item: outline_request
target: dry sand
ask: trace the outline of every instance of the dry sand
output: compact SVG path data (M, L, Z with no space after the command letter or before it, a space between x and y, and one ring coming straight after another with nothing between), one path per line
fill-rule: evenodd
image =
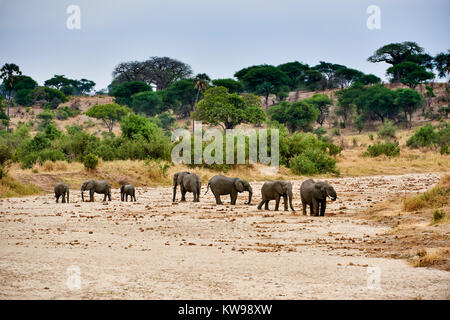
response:
M403 197L407 192L422 192L440 180L440 174L409 174L400 176L368 177L329 179L337 191L339 199L328 204L327 217L302 216L299 193L300 181L295 181L294 205L296 212L257 211L262 182L252 183L255 192L252 206L245 206L247 194L240 195L236 206L229 206L229 197L223 197L224 206L216 206L211 193L203 195L206 189L204 183L200 203L192 203L192 194L188 194L188 202L173 205L171 201L172 189L167 187L137 189L137 203L121 203L118 189L113 191L113 202L102 204L102 195L96 195L96 203L81 202L79 190L71 190L71 204L55 204L53 195L0 200L0 299L417 299L450 299L450 272L427 268L414 268L404 260L380 258L367 254L364 245L389 230L384 226L358 218L357 213L391 196ZM73 270L80 270L80 289L74 280Z

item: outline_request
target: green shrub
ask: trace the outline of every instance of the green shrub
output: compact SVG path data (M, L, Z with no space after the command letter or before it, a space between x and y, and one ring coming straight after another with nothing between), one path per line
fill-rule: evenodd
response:
M381 126L378 132L378 136L383 139L390 139L390 138L394 139L397 137L395 136L397 128L396 127L392 121L385 121Z
M440 154L449 154L450 138L450 123L447 122L437 127L436 130L429 124L422 127L417 130L407 141L406 145L411 148L436 148L440 147Z
M83 160L83 164L86 170L93 170L97 167L99 159L93 154L89 154L85 156Z
M446 214L444 210L437 210L437 209L433 211L432 218L432 223L436 223L446 218Z
M399 156L400 152L400 148L397 143L388 142L384 143L379 143L369 146L368 145L367 151L362 156L377 157L383 154L390 157L397 156Z

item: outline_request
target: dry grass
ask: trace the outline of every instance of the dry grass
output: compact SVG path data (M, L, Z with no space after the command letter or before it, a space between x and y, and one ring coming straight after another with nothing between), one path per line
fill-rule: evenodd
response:
M417 252L417 256L410 263L415 267L426 267L435 266L443 264L450 259L450 248L437 248L439 249L428 250L422 249Z
M5 177L0 180L0 198L17 197L36 195L41 193L40 188L33 184L23 184L17 181L10 177Z
M444 207L450 205L450 175L445 175L442 179L436 186L422 194L408 198L403 201L403 210L411 212L426 208L431 208L435 209Z

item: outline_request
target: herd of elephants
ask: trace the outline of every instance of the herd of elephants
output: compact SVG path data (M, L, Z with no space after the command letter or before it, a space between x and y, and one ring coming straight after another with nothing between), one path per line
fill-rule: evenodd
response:
M310 216L324 216L326 207L326 200L328 196L332 201L336 200L337 196L336 192L332 186L325 182L316 182L312 179L308 179L301 184L300 193L303 211L303 215L306 215L306 206L310 205ZM250 206L253 192L251 185L246 181L239 178L233 178L220 175L216 175L209 180L206 192L210 189L214 195L218 205L223 204L220 197L222 195L230 195L231 201L231 205L236 205L237 194L248 190L249 196L247 204ZM259 211L264 204L265 210L269 210L269 200L275 200L275 211L278 211L281 197L284 199L284 210L288 212L288 199L291 210L295 212L292 202L293 195L291 182L280 180L268 181L264 183L261 189L262 199L258 206ZM181 201L186 201L185 196L187 192L193 193L195 203L200 201L201 179L196 174L185 171L174 174L173 181L173 202L175 202L177 186L179 185L181 190ZM84 191L89 191L90 197L90 201L94 202L94 193L104 194L103 202L107 200L111 201L111 186L106 180L88 180L82 184L81 191L82 200L84 203ZM64 183L57 183L54 188L56 203L62 196L62 203L69 202L69 186ZM128 201L128 196L130 196L132 201L136 201L135 188L132 184L125 184L120 187L121 201Z

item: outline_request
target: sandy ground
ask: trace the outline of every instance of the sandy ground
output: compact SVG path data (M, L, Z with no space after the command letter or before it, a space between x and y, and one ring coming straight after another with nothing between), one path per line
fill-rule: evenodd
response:
M440 180L440 174L409 174L400 176L369 177L329 179L337 191L339 200L328 204L327 217L302 216L299 193L300 181L295 181L294 205L296 212L257 211L262 182L252 183L255 192L252 206L245 206L246 194L241 194L236 206L229 206L229 198L222 197L225 205L216 207L212 194L202 195L200 203L192 203L192 194L188 194L188 202L171 204L171 188L138 188L136 203L121 203L118 189L113 191L113 201L103 205L101 195L96 195L96 203L81 202L79 191L72 189L70 204L56 204L52 195L0 200L0 299L421 299L450 299L450 272L427 268L413 268L405 260L380 258L368 254L364 245L387 231L386 227L358 218L356 213L392 196L402 197L407 193L424 191Z

